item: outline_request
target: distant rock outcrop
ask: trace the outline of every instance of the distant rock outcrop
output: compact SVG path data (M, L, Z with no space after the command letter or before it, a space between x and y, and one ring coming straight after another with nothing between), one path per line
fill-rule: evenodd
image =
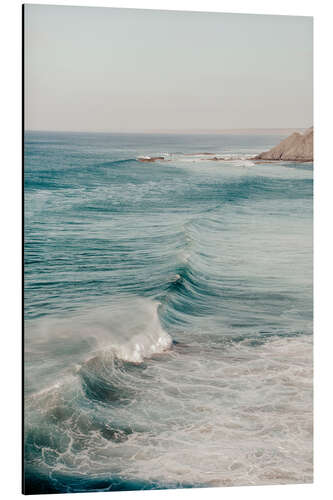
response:
M313 161L313 127L311 127L303 134L295 132L268 151L261 153L254 158L254 160L263 160L298 161L302 162Z
M154 162L159 160L163 160L166 159L162 156L151 157L147 156L141 156L143 157L138 157L137 160L141 162Z

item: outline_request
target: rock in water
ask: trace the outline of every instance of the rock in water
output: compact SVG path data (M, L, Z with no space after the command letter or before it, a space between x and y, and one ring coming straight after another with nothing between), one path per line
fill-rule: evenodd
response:
M311 127L303 134L295 132L268 151L259 154L253 159L260 160L274 160L297 161L313 161L313 127Z
M154 162L159 160L163 160L166 159L162 156L151 157L147 156L141 156L143 157L138 157L137 160L141 162Z

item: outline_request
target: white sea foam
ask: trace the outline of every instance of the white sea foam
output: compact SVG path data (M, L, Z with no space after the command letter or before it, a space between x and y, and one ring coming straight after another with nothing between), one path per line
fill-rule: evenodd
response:
M162 156L164 161L168 161L186 163L197 163L210 161L225 162L231 163L237 166L252 166L255 164L251 161L253 157L253 154L247 154L223 153L165 153L165 152L158 155ZM140 156L139 159L150 159L152 156Z
M158 315L158 303L149 299L128 297L127 299L114 300L106 306L97 308L89 308L77 312L67 318L53 318L43 319L30 323L26 330L26 361L44 358L44 364L36 363L26 369L27 385L33 393L36 386L39 391L53 386L55 380L61 372L61 378L66 379L73 371L73 367L80 364L101 353L107 353L124 361L139 363L154 354L162 352L171 346L172 338L162 329Z
M137 299L130 304L124 303L116 308L117 310L108 324L108 328L112 333L112 343L110 343L110 347L114 352L117 357L123 360L133 362L140 362L154 354L162 352L170 347L172 341L170 336L161 328L157 310L159 304L148 299Z
M249 340L227 344L217 350L207 345L205 349L196 344L171 351L165 363L150 362L144 376L124 373L114 380L114 384L122 384L122 391L134 390L136 395L130 406L99 409L101 422L99 432L93 422L93 414L88 406L79 408L72 394L73 383L43 395L37 404L43 413L43 421L50 417L63 435L64 446L60 449L45 445L44 468L68 474L74 469L80 473L101 476L120 473L123 477L157 482L161 484L183 484L212 486L262 484L300 483L312 481L312 348L311 337L276 338L254 346ZM125 424L132 431L122 440L113 439L106 430L117 426L116 421L121 426ZM101 373L112 374L101 363Z

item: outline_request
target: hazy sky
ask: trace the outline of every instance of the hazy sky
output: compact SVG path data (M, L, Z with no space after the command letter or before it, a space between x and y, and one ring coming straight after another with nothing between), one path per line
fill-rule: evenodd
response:
M26 128L34 130L109 131L125 131L251 128L306 127L312 125L312 17L275 16L163 11L85 7L71 7L36 5L25 5L25 80Z

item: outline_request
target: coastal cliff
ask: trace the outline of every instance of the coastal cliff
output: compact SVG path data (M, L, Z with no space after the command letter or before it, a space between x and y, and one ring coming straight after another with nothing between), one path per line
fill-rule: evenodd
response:
M254 158L256 160L269 160L302 161L306 162L309 161L313 161L313 127L311 127L303 134L295 132L268 151L261 153Z

